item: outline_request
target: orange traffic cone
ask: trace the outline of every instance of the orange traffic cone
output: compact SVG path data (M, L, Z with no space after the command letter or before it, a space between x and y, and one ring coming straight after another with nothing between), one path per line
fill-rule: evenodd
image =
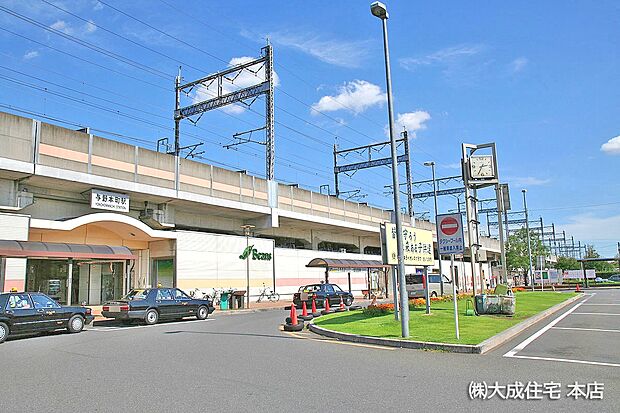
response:
M576 286L575 292L581 292L580 288L580 284L578 283Z
M283 327L284 331L293 332L301 331L304 327L304 321L299 322L296 311L295 303L292 303L290 310L290 316L287 320Z
M315 317L311 314L308 314L307 307L307 305L305 301L303 301L302 304L302 315L298 316L300 317L297 317L305 321L309 321L313 319Z
M317 311L316 302L316 300L314 296L312 299L312 306L311 308L313 317L318 317L322 314L321 313Z
M297 325L298 323L296 308L294 304L292 304L291 307L290 314L291 324L293 325Z
M339 307L336 311L338 312L342 312L346 311L346 309L343 300L342 295L340 298L340 302Z
M320 314L324 315L329 314L334 312L334 311L330 309L329 302L329 300L326 296L324 304L324 310L320 312L322 313Z

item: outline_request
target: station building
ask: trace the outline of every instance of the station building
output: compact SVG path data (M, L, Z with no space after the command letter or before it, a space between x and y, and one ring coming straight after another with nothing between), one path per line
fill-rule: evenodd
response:
M13 289L46 292L63 303L97 305L107 300L118 298L130 289L161 285L178 287L187 291L197 289L207 292L214 288L246 290L249 281L251 301L255 301L264 286L274 289L287 301L301 285L328 280L359 296L370 292L384 296L391 293L390 268L382 265L379 224L391 221L392 211L345 200L277 182L96 136L87 130L77 131L28 118L0 112L0 291ZM488 260L480 266L486 280L492 278L500 251L498 240L481 238ZM470 264L457 265L458 286L471 286ZM433 223L417 220L414 226L436 232ZM443 272L450 279L449 261L443 261ZM410 225L409 217L403 216L404 223ZM438 272L438 261L431 271ZM412 273L419 269L407 268Z

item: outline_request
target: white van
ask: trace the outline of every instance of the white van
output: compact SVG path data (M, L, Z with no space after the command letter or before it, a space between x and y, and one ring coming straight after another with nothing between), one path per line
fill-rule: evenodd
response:
M421 274L406 274L406 287L409 298L425 298L425 293L422 276ZM441 293L440 278L440 274L428 274L429 284L429 297L438 297ZM444 288L444 294L452 294L452 283L444 274L443 278Z

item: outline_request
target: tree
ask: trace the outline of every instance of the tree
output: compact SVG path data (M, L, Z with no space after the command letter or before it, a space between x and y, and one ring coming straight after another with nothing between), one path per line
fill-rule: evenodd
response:
M597 262L589 262L585 263L585 269L595 269L597 273L602 272L613 272L615 269L615 265L610 262L602 261ZM585 254L583 258L601 258L600 254L596 250L593 245L587 245Z
M527 240L528 235L526 228L522 228L510 235L508 241L506 248L506 254L507 268L511 271L519 272L520 271L527 272L529 269L529 258ZM535 268L538 256L548 256L549 252L547 247L545 247L535 231L530 230L529 234L531 246L532 262Z
M579 263L577 259L570 257L565 257L561 256L557 258L557 263L555 264L555 268L562 271L567 270L578 270L581 268Z

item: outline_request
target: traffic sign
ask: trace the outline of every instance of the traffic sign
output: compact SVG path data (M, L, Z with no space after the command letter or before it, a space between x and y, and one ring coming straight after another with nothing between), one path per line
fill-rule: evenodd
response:
M437 229L438 251L440 255L460 254L464 253L465 246L464 243L464 235L461 216L460 212L455 214L449 214L437 215Z
M459 228L458 222L455 218L448 216L450 217L445 217L440 223L440 229L443 234L449 236L453 235L457 232Z

